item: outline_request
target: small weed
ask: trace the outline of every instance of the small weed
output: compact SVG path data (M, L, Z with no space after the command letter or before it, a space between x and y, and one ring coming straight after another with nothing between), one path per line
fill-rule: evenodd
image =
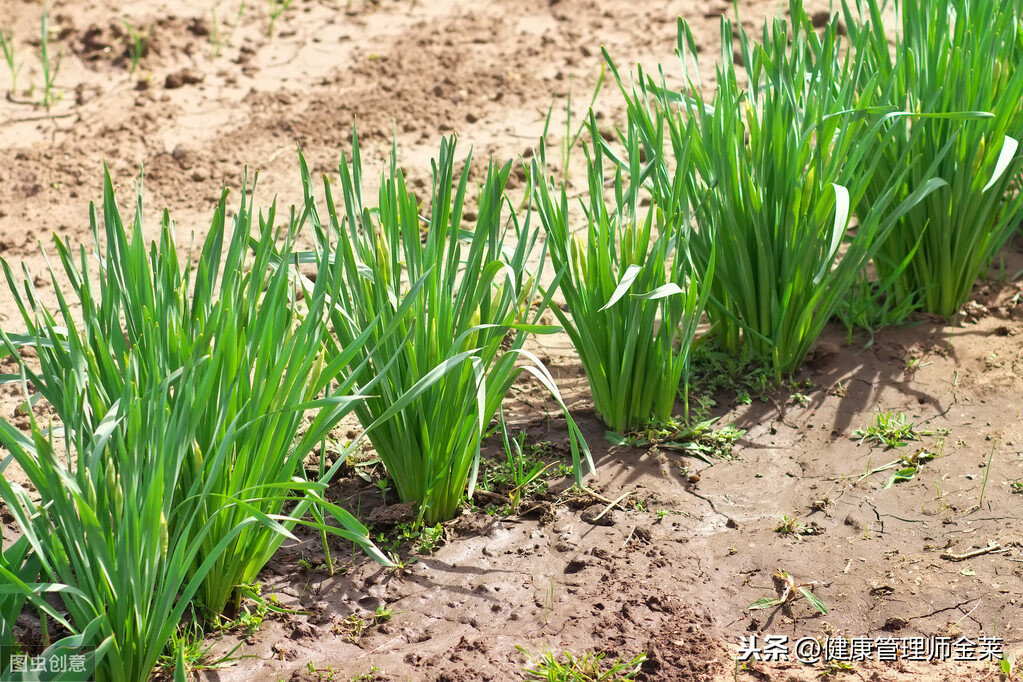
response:
M799 521L795 518L787 515L783 515L780 524L773 530L781 535L792 535L798 537L806 535L815 535L818 531L811 525L807 525Z
M23 65L16 63L15 51L13 41L13 30L10 36L6 36L1 28L0 31L0 50L2 50L4 58L11 76L11 88L10 93L17 94L17 78Z
M501 423L501 431L506 457L504 462L483 462L479 485L480 490L508 494L509 504L501 508L503 513L510 514L516 511L523 500L543 495L547 492L549 480L553 478L561 478L572 474L571 467L558 461L549 461L553 457L551 444L548 440L526 446L526 433L522 432L514 438L509 438L502 418Z
M370 670L365 673L356 675L351 678L351 682L367 682L371 681L379 670L378 666L372 666Z
M1009 482L1012 493L1019 494L1023 493L1023 478Z
M938 512L942 513L947 509L946 504L944 500L944 495L941 491L940 486L940 482L936 481L935 483L936 495L935 499L939 502Z
M811 592L810 588L817 584L817 581L813 581L797 584L791 575L779 569L774 577L784 588L780 598L769 597L760 599L752 603L747 609L756 610L786 605L800 596L804 597L821 615L827 615L828 611L822 601Z
M201 662L207 652L202 648L203 640L203 634L197 623L192 623L180 625L172 634L166 649L166 653L159 658L158 667L167 670L174 670L180 662L184 662L185 672L196 670L202 667Z
M711 428L717 419L710 419L691 426L685 426L675 421L651 426L640 432L631 432L624 435L609 431L605 433L606 439L614 445L633 447L642 447L655 446L659 448L679 450L690 456L694 456L709 464L713 463L714 458L730 459L732 449L737 441L745 435L745 431L730 424L716 430Z
M524 431L517 438L509 439L502 412L501 430L507 461L500 475L506 488L510 488L509 496L513 508L517 508L525 495L541 494L546 491L546 484L542 479L543 474L554 464L547 464L539 457L539 453L550 454L550 442L524 450L526 435Z
M705 396L713 406L713 400L709 400L709 396L717 392L733 393L736 403L750 405L754 399L767 402L769 393L774 385L767 370L763 365L750 361L741 362L727 354L704 345L694 349L690 374L690 396L698 402ZM697 411L698 419L706 419L709 415Z
M387 503L387 492L391 489L390 482L386 477L382 477L374 482L381 495L382 501L385 506Z
M841 398L845 398L847 391L847 386L840 381L833 385L827 392L829 394Z
M878 412L875 416L873 423L865 428L856 430L853 434L860 438L860 442L869 442L883 445L888 449L905 446L908 441L920 441L922 433L915 430L913 423L909 422L905 414L901 412L894 415L890 412Z
M990 472L994 449L997 444L997 440L991 443L992 444L988 459L985 468L984 477L981 490L980 498L978 502L978 507L982 507Z
M925 448L920 448L910 455L905 456L881 466L866 471L858 480L861 481L873 474L895 468L898 468L889 478L883 489L891 488L896 483L912 480L919 471L922 464L938 457L943 449L944 441L940 439L937 453Z
M415 547L417 553L426 555L431 554L442 544L444 537L444 530L439 523L434 526L424 526L419 532L419 536L416 540Z
M125 27L131 39L131 43L128 46L128 56L130 60L130 66L129 73L134 74L141 59L146 52L152 29L147 30L144 35L140 35L128 21L124 21Z
M164 652L158 659L157 668L169 672L174 672L186 677L193 671L210 670L227 667L237 661L232 656L244 642L239 642L229 653L214 661L206 660L216 641L204 647L205 637L198 623L193 620L182 624L174 630Z
M655 522L658 523L663 522L663 520L669 516L673 515L677 515L688 516L687 512L675 509L661 509L656 512L657 518Z
M221 30L216 11L216 4L211 9L211 15L210 42L212 49L214 58L219 57L224 47L230 43L235 31L240 24L246 5L245 0L240 3L234 23L229 34L225 35Z
M1012 657L1007 654L998 662L1000 679L1008 682L1023 678L1023 661L1016 661L1014 665Z
M381 548L389 554L396 555L401 547L407 544L412 544L414 553L425 555L432 554L444 541L444 529L439 523L433 526L422 525L416 522L404 522L396 525L391 533L380 533L376 541Z
M278 18L289 8L294 0L268 0L269 23L267 33L268 37L272 37L275 23Z
M642 663L646 661L646 653L641 653L630 661L623 661L621 657L611 662L606 661L604 653L590 652L577 657L566 651L561 659L550 650L542 651L535 657L527 652L522 646L515 647L528 658L532 667L523 667L528 680L542 680L548 682L615 682L635 679L640 670Z
M343 636L353 642L357 642L369 628L390 621L393 617L393 611L384 607L378 607L375 611L368 619L364 619L355 613L351 614L344 619L336 623L330 630L335 634Z
M317 680L320 682L334 682L336 672L329 663L325 668L317 668L311 660L307 664L307 670L310 675L315 675Z
M837 675L841 673L850 673L855 672L855 666L850 662L834 660L835 661L828 661L818 674L818 677L825 678Z
M44 91L41 103L47 110L62 96L55 88L55 82L62 60L63 52L58 52L57 56L51 60L49 47L48 14L44 11L41 22L41 37L40 52L44 81Z
M923 356L912 356L907 359L905 365L905 373L911 375L921 368L931 365L931 362L925 362Z
M214 58L219 57L225 44L225 40L221 33L220 26L216 11L215 4L211 9L210 42Z

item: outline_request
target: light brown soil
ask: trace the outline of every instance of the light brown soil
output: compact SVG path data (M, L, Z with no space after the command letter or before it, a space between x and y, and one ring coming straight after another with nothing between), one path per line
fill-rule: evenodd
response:
M650 680L815 679L823 668L791 662L736 666L737 645L741 636L1001 636L1012 657L1023 657L1023 499L1009 483L1023 478L1023 348L1019 285L992 283L977 290L979 320L954 328L929 321L847 346L844 331L833 327L801 378L814 381L803 406L785 391L734 409L735 392L718 394L722 419L747 430L731 460L708 465L666 450L611 447L593 413L581 367L564 334L545 339L541 348L589 441L599 469L590 487L609 500L632 490L625 504L592 524L594 499L565 499L554 492L507 518L469 512L447 525L446 543L402 573L355 558L353 567L332 577L299 564L323 556L315 541L284 548L265 572L265 590L307 614L269 620L248 640L232 633L212 643L211 660L242 643L234 666L202 673L207 680L345 679L374 670L373 680L520 680L526 659L517 648L607 652L609 658L647 653L641 678ZM300 145L314 170L333 174L357 123L369 177L382 168L393 136L414 186L429 187L429 162L442 134L454 132L478 157L516 158L536 146L552 101L554 130L562 131L569 87L577 117L597 81L604 44L620 65L670 63L677 15L689 19L703 52L705 84L711 86L719 16L731 8L723 1L517 0L483 3L453 0L296 0L267 38L266 3L249 2L235 27L239 0L50 1L52 49L65 53L57 83L64 97L48 112L35 105L42 80L31 39L38 34L39 2L0 0L0 28L12 30L26 64L18 84L37 88L0 101L0 255L42 276L46 265L37 245L52 234L91 246L86 204L100 196L102 162L107 162L128 207L131 180L144 164L150 227L157 224L156 208L171 207L183 246L193 230L199 240L223 183L238 188L244 166L260 171L258 195L290 204L301 196L295 149ZM852 438L879 410L905 413L925 434L921 447L945 439L942 453L910 481L883 489L891 471L862 475L913 451L872 448ZM992 663L859 663L842 677L877 680L976 679L995 675ZM533 440L564 440L563 420L525 385L507 405ZM820 617L801 599L785 610L748 611L751 602L778 593L772 575L778 568L815 585L830 614ZM336 495L368 512L380 501L374 487L355 477L337 482ZM122 18L152 37L135 75L129 74ZM380 605L395 616L353 639L339 623L353 614L365 619ZM622 121L618 101L607 87L596 107L608 129ZM744 23L756 28L777 2L740 2ZM21 330L7 287L0 294L0 322L5 330ZM785 514L815 530L800 537L775 532ZM947 559L991 542L1006 550L961 561ZM16 392L7 390L0 407L15 423ZM1018 247L1005 252L1009 275L1021 268ZM216 55L210 6L216 7L221 48ZM52 286L40 276L36 285L52 297ZM349 547L334 546L334 554L351 558Z

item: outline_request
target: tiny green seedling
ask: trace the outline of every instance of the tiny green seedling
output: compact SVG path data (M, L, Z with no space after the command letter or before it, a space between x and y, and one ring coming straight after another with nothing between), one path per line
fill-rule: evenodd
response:
M375 675L380 669L376 666L372 666L366 673L358 674L351 678L351 682L368 682L374 679Z
M888 449L905 446L908 441L919 441L923 433L915 430L913 423L909 422L905 414L901 412L894 414L890 412L879 412L875 415L873 423L864 429L855 430L854 435L859 437L860 442L874 443L883 445Z
M914 356L906 359L905 370L906 374L912 374L924 367L931 365L931 362L924 362L924 356Z
M709 464L713 464L713 458L729 459L732 449L737 441L745 435L745 431L730 424L716 430L711 428L718 418L713 418L688 426L674 420L663 423L656 423L640 431L630 432L624 435L611 431L604 432L606 439L614 445L633 447L646 447L653 446L664 449L674 449L695 457Z
M164 653L158 659L157 668L170 672L175 672L189 677L191 672L203 670L214 670L231 666L239 660L232 655L245 643L241 641L225 655L215 660L208 660L210 653L220 638L207 646L202 629L194 622L181 624L172 634Z
M823 603L810 589L818 582L814 581L797 584L791 575L779 569L774 577L784 588L781 597L777 598L769 597L760 599L749 605L748 610L757 610L771 608L777 606L786 606L792 601L801 596L807 600L813 608L823 615L827 615L828 611Z
M995 447L997 444L997 440L991 443L992 445L985 467L984 477L981 490L980 498L978 502L978 507L982 506L988 480L990 474L991 464Z
M334 682L336 673L331 664L327 664L325 668L317 668L311 660L307 664L307 670L311 675L315 675L318 682Z
M615 682L633 680L640 671L641 666L646 660L646 654L642 653L627 662L620 658L610 662L606 661L604 653L589 652L577 657L566 651L560 659L552 650L543 650L535 657L520 646L515 647L529 659L529 666L523 667L528 680L541 680L547 682Z
M5 36L4 32L0 28L0 50L2 50L4 58L11 76L11 94L17 94L17 78L23 65L16 63L15 51L13 41L13 30L9 36Z
M775 532L781 535L791 535L797 537L817 534L817 529L811 525L807 525L788 515L783 515L780 524L774 528Z
M832 661L828 661L818 674L818 677L827 678L843 673L849 673L855 671L853 663L845 661L836 660Z
M127 47L128 55L130 62L129 74L134 74L138 66L139 62L146 52L152 29L148 29L144 35L138 33L134 27L127 21L123 21L131 41Z
M378 535L377 541L384 550L396 556L402 547L411 544L416 554L427 555L433 553L445 541L445 535L443 527L440 523L433 525L426 525L416 521L398 523L390 533L382 533Z
M48 110L62 95L55 89L55 81L59 71L63 55L62 51L58 52L57 56L51 60L49 47L48 14L44 11L41 22L40 55L44 80L44 89L41 104Z
M419 531L415 546L416 552L420 554L431 554L444 542L444 530L440 523L433 526L425 526Z
M389 481L386 477L381 477L374 482L374 484L380 493L382 500L385 505L387 504L387 492L391 489Z
M506 471L510 478L510 497L512 509L518 509L524 495L530 492L538 492L537 485L544 473L554 465L554 462L547 464L535 456L535 450L531 451L528 455L524 453L526 433L522 432L515 439L509 439L502 409L501 420L501 430L507 461Z
M354 612L334 625L331 630L335 634L344 636L353 642L357 642L369 628L387 622L393 618L393 611L380 605L366 620Z
M267 33L268 37L272 37L275 23L278 18L289 8L294 0L268 0L268 5L269 21Z
M943 441L937 453L927 448L920 448L913 453L876 468L869 469L859 477L858 482L876 473L897 468L895 472L890 476L883 489L889 489L896 483L912 480L919 471L922 464L936 458L940 453L943 446Z
M1020 679L1023 674L1023 661L1016 660L1015 664L1013 658L1007 654L999 661L998 666L1001 679L1007 681L1012 681Z

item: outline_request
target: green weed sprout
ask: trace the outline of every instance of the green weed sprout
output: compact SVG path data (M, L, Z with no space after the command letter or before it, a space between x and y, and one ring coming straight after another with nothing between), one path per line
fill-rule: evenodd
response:
M548 649L542 650L535 656L520 646L515 647L527 657L532 667L523 667L527 680L540 680L548 682L623 682L635 679L647 657L643 652L629 661L621 657L612 661L605 660L606 655L602 653L589 652L576 656L567 651L560 656Z
M41 103L47 110L61 97L61 93L55 88L55 83L63 57L62 50L51 61L49 47L48 14L44 11L41 21L40 56L44 80L43 97Z
M130 66L129 73L134 74L142 57L146 54L152 28L148 29L144 35L139 34L129 22L125 21L123 22L131 40L127 48L130 61Z
M267 36L272 38L274 26L276 21L292 4L293 0L268 0L268 18L269 16Z
M4 60L7 65L11 78L11 94L17 94L17 78L23 65L16 62L13 33L9 36L5 36L4 32L0 28L0 50L3 54Z

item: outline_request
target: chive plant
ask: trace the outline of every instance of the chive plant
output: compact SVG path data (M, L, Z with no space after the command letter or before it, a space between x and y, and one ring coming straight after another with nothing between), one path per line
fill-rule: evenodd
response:
M653 160L648 182L663 212L679 213L680 185L700 201L690 248L699 271L716 264L707 312L715 340L732 356L746 355L771 367L777 379L796 370L854 282L901 215L940 185L931 165L919 171L920 184L899 196L910 169L919 165L907 152L900 155L900 166L874 174L875 151L862 141L877 136L885 143L892 135L883 122L903 114L891 108L879 108L871 88L857 94L854 85L865 64L841 55L837 19L833 19L818 37L798 0L790 4L791 24L779 18L764 26L762 44L752 42L740 25L734 28L737 53L749 84L741 87L733 57L733 24L723 17L721 25L722 58L717 68L717 89L707 98L691 68L698 66L692 34L684 20L678 23L678 53L686 86L681 92L668 88L662 71L659 84L650 78L626 94L629 116L638 122L647 155ZM861 203L871 179L881 190L866 208ZM856 231L848 231L850 213L859 208ZM661 125L667 128L667 144L661 145Z
M65 586L60 594L67 617L55 621L80 640L80 654L94 650L93 680L146 680L213 563L246 526L240 524L218 540L214 551L196 568L201 543L209 537L214 520L201 523L207 507L225 509L236 503L208 491L197 478L182 501L175 504L173 492L191 455L190 444L195 428L193 414L165 409L171 393L187 393L190 402L208 399L212 383L190 368L159 382L150 374L144 385L129 383L103 416L98 430L89 433L86 416L64 422L72 448L62 457L51 434L32 419L31 440L5 422L0 425L0 442L11 452L36 491L34 495L6 479L0 480L0 493L49 582ZM224 468L230 447L240 435L235 424L218 451L209 455L210 462ZM130 357L124 368L146 376L137 356ZM31 596L38 586L20 585L24 596ZM257 521L250 515L245 525Z
M526 268L538 231L512 213L505 218L504 188L512 166L490 164L474 210L478 217L474 227L464 219L471 155L457 173L454 138L445 138L434 164L429 218L420 217L420 201L407 187L393 149L390 166L381 179L378 207L371 209L363 204L360 150L355 136L351 164L344 158L339 169L344 213L337 212L329 182L324 181L327 213L321 217L315 206L309 170L302 160L307 205L317 238L317 282L328 277L337 293L331 313L332 338L327 344L332 359L376 319L381 324L341 376L353 377L367 397L354 407L363 425L383 422L366 432L403 502L418 502L418 521L431 525L453 517L464 498L474 490L482 439L512 384L524 370L540 381L566 413L576 482L594 468L585 441L558 393L553 378L535 355L523 348L527 334L556 332L558 328L536 323L548 300L533 308L539 284ZM397 396L412 393L416 399L396 413L392 406ZM394 326L399 331L386 339L377 337Z
M856 0L855 8L844 2L849 33L859 45L866 68L860 73L862 88L873 88L880 74L880 104L920 113L922 118L893 118L872 138L862 140L874 159L875 172L856 214L868 211L883 189L883 178L897 172L904 157L918 158L901 191L906 195L925 181L924 169L933 164L948 186L932 194L901 218L874 259L881 291L905 312L916 308L950 319L970 297L975 282L1016 228L1023 213L1023 192L1019 191L1023 156L1018 149L1023 130L1023 4L1016 0L955 0L940 3L923 0L901 0L894 4L899 23L893 51L882 24L883 4L875 0ZM951 143L951 151L941 158L941 151Z
M321 498L336 465L319 480L305 481L302 460L356 401L350 382L319 398L333 378L322 348L329 278L309 291L307 315L296 309L297 286L289 268L272 266L289 258L300 220L293 212L285 233L273 210L259 217L259 236L252 237L253 205L242 200L224 251L228 219L224 190L192 278L190 263L178 262L169 215L164 211L159 245L145 251L141 190L129 234L121 220L108 174L103 203L105 254L99 255L100 228L95 206L90 210L99 266L94 272L83 246L77 262L67 241L54 240L71 291L68 295L50 270L59 309L51 313L40 300L28 272L20 288L8 263L2 265L28 333L17 335L2 333L4 352L21 361L19 382L36 390L28 402L45 399L60 418L63 449L54 429L33 425L30 439L0 419L0 439L36 488L39 503L12 482L0 481L0 495L11 508L48 581L62 586L71 632L94 635L85 645L107 647L97 666L96 679L146 679L194 594L204 609L198 616L215 619L237 595L236 587L250 583L297 522L355 541L381 562L386 562L356 518ZM301 518L314 502L319 518L326 512L340 525L330 526ZM25 346L37 354L38 370L18 353ZM339 355L342 362L357 351L358 339ZM306 409L320 408L302 434ZM80 305L81 325L76 324L69 297Z
M31 551L30 539L23 535L14 540L6 550L0 545L0 679L17 679L11 656L21 648L15 633L15 626L26 604L30 604L40 617L41 624L46 629L51 622L54 626L66 625L66 620L52 605L43 598L44 593L55 593L67 590L67 586L37 582L41 566L40 558ZM41 655L48 659L52 655L78 653L78 645L73 638L63 639L48 646ZM87 670L95 665L95 652L85 654L83 665ZM4 468L0 462L0 472Z
M589 123L591 142L585 149L588 173L588 195L576 211L564 184L559 187L543 176L546 163L544 148L532 165L537 211L546 232L560 290L569 311L551 307L571 339L585 371L598 417L614 431L622 432L672 420L678 388L688 366L690 348L705 303L713 268L712 259L699 282L695 279L686 236L689 216L683 192L673 211L643 210L639 134L634 124L622 138L626 152L624 159L602 143L591 111ZM605 180L613 180L613 201L605 196ZM571 234L575 223L584 226L583 235ZM687 164L684 145L679 164ZM614 176L607 177L610 160Z

